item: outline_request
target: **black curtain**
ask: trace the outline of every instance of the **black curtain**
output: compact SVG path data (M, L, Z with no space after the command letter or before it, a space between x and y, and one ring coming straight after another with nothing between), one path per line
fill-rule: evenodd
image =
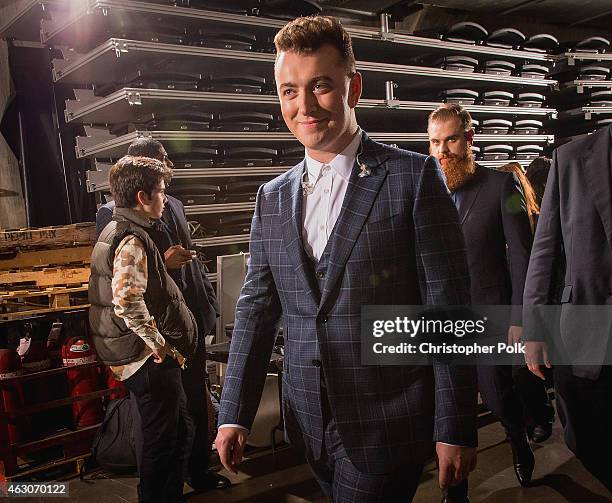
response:
M19 161L25 174L30 226L35 227L64 224L92 220L95 214L95 205L93 197L85 191L85 172L88 168L88 162L76 159L74 147L74 137L82 133L80 127L66 125L63 117L64 99L70 96L70 91L52 84L51 57L50 49L9 45L9 64L15 95L0 122L0 130Z

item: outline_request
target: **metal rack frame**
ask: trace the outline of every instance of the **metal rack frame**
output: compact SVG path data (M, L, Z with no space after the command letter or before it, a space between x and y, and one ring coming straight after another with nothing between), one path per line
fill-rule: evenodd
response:
M291 133L246 132L174 131L135 131L115 138L110 134L104 137L77 137L77 158L83 158L87 157L112 158L122 155L130 143L141 137L150 137L161 142L169 142L183 140L188 140L192 142L229 142L233 144L238 143L286 142L293 143L297 141ZM477 134L474 138L475 143L507 142L516 143L554 143L554 135L497 135ZM426 142L428 137L426 132L414 133L369 132L368 136L373 140L391 143L405 143Z
M80 0L83 4L80 9L75 9L70 17L59 20L42 22L41 41L51 45L62 45L75 37L70 29L86 30L94 26L86 24L95 21L97 15L107 16L116 10L121 12L121 17L125 19L132 15L148 14L180 19L185 22L193 22L199 25L211 22L223 27L248 27L251 32L272 35L286 23L282 21L258 16L248 16L201 9L194 9L168 5L154 4L131 0ZM536 61L551 61L554 57L538 52L494 47L481 45L452 42L435 38L421 37L388 29L388 20L381 18L381 25L379 29L347 25L346 28L353 39L357 50L399 49L404 55L414 49L414 54L420 54L425 49L435 53L453 52Z
M279 101L277 96L218 93L202 91L184 91L132 88L127 87L101 98L94 95L93 91L84 89L75 89L76 99L66 100L65 115L66 122L98 124L128 122L137 122L140 117L156 111L175 108L176 103L187 104L206 104L207 111L213 112L225 110L243 110L246 103L251 110L279 113ZM386 113L393 111L427 113L435 109L440 103L423 101L406 101L394 100L391 104L388 100L376 99L361 99L357 106L357 115L368 113ZM510 107L478 105L465 105L466 109L473 114L509 115L524 116L546 116L554 118L557 112L554 108L533 108L514 106Z
M115 38L111 38L86 54L72 53L64 48L63 54L65 59L53 59L53 78L55 82L74 84L108 84L116 82L119 74L123 78L137 69L147 67L165 56L172 56L173 62L187 65L193 62L200 70L215 71L215 63L232 61L241 64L240 71L246 74L255 74L272 78L274 58L273 54L226 49L220 49ZM431 89L450 79L460 86L469 83L476 87L488 86L492 83L520 87L527 86L548 88L558 84L554 79L542 79L453 71L431 67L362 61L356 61L357 70L367 75L370 83L382 85L388 80L392 80L402 88L410 89L420 85ZM414 77L427 77L432 80L424 82Z

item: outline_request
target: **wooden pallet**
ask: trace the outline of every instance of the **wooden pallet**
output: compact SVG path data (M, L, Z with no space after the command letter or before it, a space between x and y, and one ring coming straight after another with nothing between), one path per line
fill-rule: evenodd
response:
M70 225L12 230L4 230L0 231L0 252L19 249L30 248L55 248L69 246L74 246L77 244L91 244L96 241L95 232L95 224L90 222L84 222Z
M0 320L8 321L51 312L59 312L68 310L85 308L89 307L86 294L88 288L86 284L82 284L74 287L55 287L47 289L43 289L19 290L0 292Z
M84 264L77 266L55 267L49 267L4 271L0 271L0 294L18 290L30 290L34 288L42 289L63 286L81 285L88 282L90 274L90 267Z
M91 255L93 248L90 244L85 246L80 246L54 249L38 250L14 250L0 254L0 271L5 271L29 269L70 264L89 264L91 259Z
M73 430L63 430L43 439L16 444L12 444L9 448L10 455L5 456L4 466L0 468L1 476L8 481L38 474L43 480L48 478L44 476L44 472L57 472L60 467L68 464L67 468L62 469L63 475L53 473L50 478L54 480L64 480L78 475L82 466L91 454L91 444L100 424ZM37 454L46 451L51 453L50 449L54 449L55 455L51 456L43 456L40 461L35 461Z

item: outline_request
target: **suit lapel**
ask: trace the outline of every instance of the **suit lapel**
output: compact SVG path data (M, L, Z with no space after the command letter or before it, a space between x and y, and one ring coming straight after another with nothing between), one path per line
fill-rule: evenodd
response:
M482 186L480 180L483 174L480 167L477 166L474 178L470 181L468 183L463 190L459 189L462 193L462 198L458 210L461 224L463 224L469 213L473 205Z
M610 249L612 250L612 206L610 166L610 128L605 128L600 130L592 135L590 145L585 149L585 153L583 159L583 169L585 178L593 195L594 202L603 224L604 229Z
M168 200L168 211L170 212L169 217L172 220L172 224L176 229L180 243L184 247L188 249L192 247L191 235L188 229L186 219L177 217L183 212L180 204L176 199L169 195Z
M280 203L280 215L282 239L287 251L289 258L293 265L296 274L306 290L312 294L315 305L319 305L319 295L318 286L309 273L309 260L304 249L302 235L302 176L304 169L304 161L294 167L288 181L279 188Z
M335 225L327 246L330 247L329 263L319 308L322 309L342 274L349 256L357 240L374 202L387 175L387 171L384 163L387 157L381 157L377 145L363 133L361 145L348 185L341 212ZM366 171L366 166L370 173L366 176L359 176L360 172Z

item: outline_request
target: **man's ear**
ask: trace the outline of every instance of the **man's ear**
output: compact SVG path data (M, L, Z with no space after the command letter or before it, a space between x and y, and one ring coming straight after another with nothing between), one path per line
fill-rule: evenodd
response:
M151 204L151 199L148 194L145 191L141 190L139 190L136 196L138 205L142 206Z
M471 145L473 144L474 134L474 129L471 129L471 130L464 133L464 136L469 145Z
M350 108L355 108L359 101L362 91L362 77L359 72L355 72L355 74L351 77L349 85L349 89L348 102Z

